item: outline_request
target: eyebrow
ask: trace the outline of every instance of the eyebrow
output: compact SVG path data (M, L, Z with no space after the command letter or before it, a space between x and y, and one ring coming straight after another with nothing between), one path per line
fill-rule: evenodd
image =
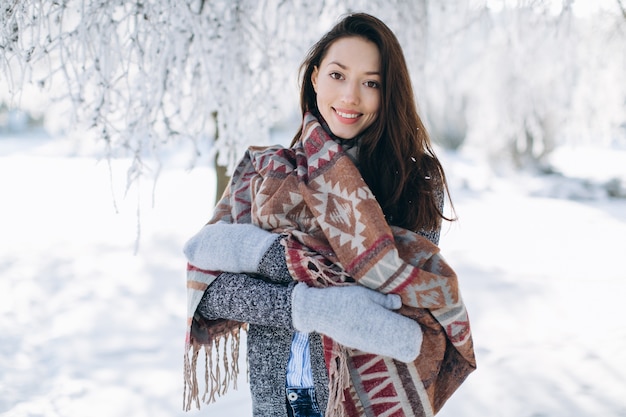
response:
M337 61L332 61L327 64L329 65L334 64L345 70L349 69L348 68L347 66ZM368 75L380 75L380 72L378 71L368 71L364 73Z

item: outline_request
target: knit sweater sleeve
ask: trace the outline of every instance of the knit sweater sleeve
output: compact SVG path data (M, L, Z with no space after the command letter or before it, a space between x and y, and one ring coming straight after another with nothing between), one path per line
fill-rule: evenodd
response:
M416 232L425 237L433 243L433 244L438 245L439 243L441 229L441 225L439 227L432 230L427 230L423 229ZM437 200L438 208L442 213L444 209L445 197L444 193L443 186L440 186L435 189L435 196Z
M205 292L197 308L196 312L208 320L223 319L228 319L260 325L285 328L293 330L291 315L291 293L296 282L292 280L288 272L285 259L284 249L277 239L264 255L259 266L259 275L239 274L224 272L218 276Z

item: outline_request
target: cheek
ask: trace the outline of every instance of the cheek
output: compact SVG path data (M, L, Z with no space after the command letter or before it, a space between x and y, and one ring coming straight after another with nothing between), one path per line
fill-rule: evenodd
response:
M375 92L371 92L366 96L367 98L367 106L369 110L370 113L375 113L377 114L380 109L381 103L380 93L377 89Z
M324 111L324 102L320 95L318 94L315 99L316 103L317 110L323 113Z
M378 113L380 109L380 104L378 100L373 100L371 104L371 112L374 113Z
M317 103L329 101L332 90L326 83L320 82L322 83L318 83L317 87L316 96Z

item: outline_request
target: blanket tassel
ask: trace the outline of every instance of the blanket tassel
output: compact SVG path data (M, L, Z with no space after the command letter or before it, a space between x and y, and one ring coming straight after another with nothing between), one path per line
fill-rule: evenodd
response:
M346 417L345 410L343 403L345 399L345 392L350 386L350 378L348 365L347 363L348 353L346 348L340 345L335 343L333 349L334 357L330 360L329 379L329 397L326 414L338 417Z

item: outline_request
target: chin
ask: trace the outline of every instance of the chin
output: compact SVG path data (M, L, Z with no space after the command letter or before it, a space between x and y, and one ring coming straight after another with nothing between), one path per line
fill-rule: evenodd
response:
M347 140L352 139L360 134L362 132L359 130L351 130L347 131L344 129L333 129L331 126L331 131L332 131L334 135L342 139Z

